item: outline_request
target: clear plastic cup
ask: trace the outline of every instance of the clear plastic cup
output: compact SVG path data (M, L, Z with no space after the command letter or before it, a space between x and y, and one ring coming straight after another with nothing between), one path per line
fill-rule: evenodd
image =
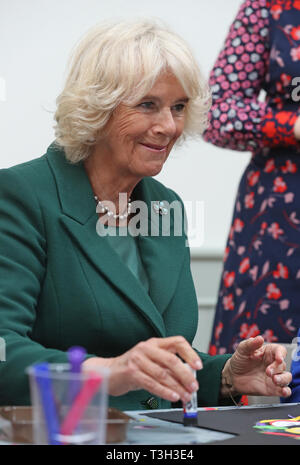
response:
M107 408L107 393L109 370L105 368L88 369L78 373L70 372L70 364L42 364L29 367L27 371L30 379L30 389L33 414L33 436L35 444L68 445L92 445L105 444Z

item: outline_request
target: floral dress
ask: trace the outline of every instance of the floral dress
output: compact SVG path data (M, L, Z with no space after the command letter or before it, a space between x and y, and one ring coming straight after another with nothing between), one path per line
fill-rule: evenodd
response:
M241 340L260 334L264 336L266 342L290 343L300 327L300 144L293 132L296 119L300 116L300 0L248 0L243 2L211 74L210 81L213 98L210 125L204 135L205 140L219 146L240 151L252 151L251 160L242 177L237 194L232 223L227 243L209 354L232 352Z

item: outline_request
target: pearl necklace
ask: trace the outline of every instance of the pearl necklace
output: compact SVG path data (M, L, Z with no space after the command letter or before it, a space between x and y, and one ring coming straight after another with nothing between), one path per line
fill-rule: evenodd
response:
M129 198L127 206L127 211L122 214L116 214L112 211L99 200L97 196L94 196L95 201L96 199L97 204L96 209L98 213L106 213L108 217L111 217L115 219L123 220L127 218L130 215L131 211L131 199Z

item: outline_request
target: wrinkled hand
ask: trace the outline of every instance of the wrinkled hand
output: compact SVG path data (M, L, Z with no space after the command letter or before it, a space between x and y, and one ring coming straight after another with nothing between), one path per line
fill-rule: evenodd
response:
M173 402L180 400L187 403L191 398L192 392L197 390L199 386L190 369L184 365L184 362L188 363L192 368L197 370L202 368L202 364L200 358L187 341L181 336L163 338L153 338L139 343L130 350L120 356L108 359L96 358L90 358L84 362L85 368L104 365L110 368L109 390L109 394L116 396L121 395L133 390L144 389L157 396ZM183 362L178 356L182 357Z
M263 337L259 336L241 342L238 346L235 352L229 361L229 371L234 389L240 394L287 397L291 396L291 391L288 385L291 381L292 377L291 373L286 371L285 356L286 358L286 349L282 346L278 344L264 344Z

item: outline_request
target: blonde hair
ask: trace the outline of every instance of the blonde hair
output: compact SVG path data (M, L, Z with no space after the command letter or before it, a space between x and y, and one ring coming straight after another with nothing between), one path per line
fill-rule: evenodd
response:
M156 20L140 20L103 23L89 30L77 46L71 58L69 70L64 89L58 97L55 118L57 123L55 127L56 143L64 148L67 159L74 163L84 160L88 157L94 145L101 139L101 135L114 109L121 103L133 104L138 102L148 93L161 73L170 70L180 82L189 99L184 130L181 139L191 136L201 135L207 125L207 117L210 104L210 94L208 86L202 77L195 59L190 49L182 39Z

